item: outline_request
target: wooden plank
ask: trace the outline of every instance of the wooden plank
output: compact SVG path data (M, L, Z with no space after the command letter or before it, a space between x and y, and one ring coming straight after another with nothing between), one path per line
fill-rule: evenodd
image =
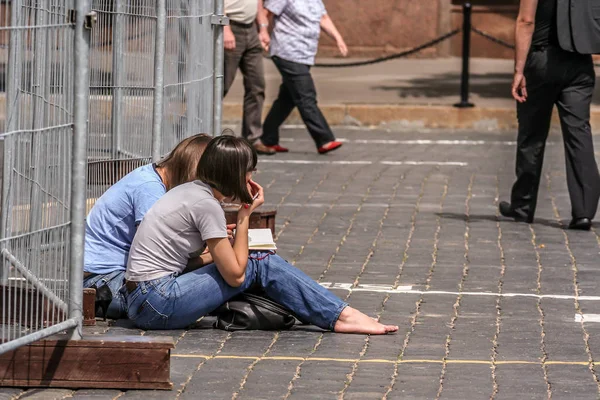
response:
M47 340L40 341L0 355L0 386L34 387L100 388L123 389L171 389L170 374L170 352L174 345L172 338L164 337L125 336L111 337L85 337L80 341L59 340L65 336L58 336Z
M84 288L83 291L83 319L84 317L83 324L85 326L96 326L95 311L95 303L96 289Z
M45 346L46 343L63 347L100 347L118 349L124 348L147 349L157 348L170 349L174 348L174 343L173 338L169 337L155 336L146 336L116 335L112 336L96 335L85 336L82 340L71 341L67 340L65 335L54 335L43 341L34 342L29 346ZM2 355L0 355L1 360Z
M164 383L155 382L153 383L139 383L131 382L127 385L117 386L115 382L89 381L82 381L78 382L70 381L60 381L54 380L48 384L46 381L24 380L13 380L8 383L4 383L9 381L0 380L1 386L6 387L31 388L52 388L89 389L139 389L166 390L172 390L173 386L172 382Z

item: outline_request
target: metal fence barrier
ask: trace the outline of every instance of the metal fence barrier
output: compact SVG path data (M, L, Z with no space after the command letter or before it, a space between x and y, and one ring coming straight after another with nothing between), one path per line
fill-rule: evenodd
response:
M0 143L2 147L0 245L0 353L65 330L76 340L81 336L84 225L85 215L99 196L123 175L139 165L158 159L184 138L200 132L213 133L220 131L220 104L222 93L222 46L215 45L221 35L222 0L0 0Z
M72 282L77 273L71 266L83 253L73 250L82 240L84 208L76 206L77 190L83 189L85 181L85 153L78 150L78 145L84 140L87 115L87 64L83 68L78 56L85 57L87 31L82 27L89 3L85 0L15 0L0 4L1 63L4 68L0 88L4 97L3 122L0 136L3 144L2 205L0 228L1 291L0 296L0 353L35 340L71 328L74 339L80 335L81 317L81 295L74 294ZM76 105L82 98L85 104Z

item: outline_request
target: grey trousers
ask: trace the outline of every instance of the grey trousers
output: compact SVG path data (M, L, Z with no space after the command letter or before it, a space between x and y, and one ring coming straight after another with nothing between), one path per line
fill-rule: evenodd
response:
M262 112L265 95L265 84L262 49L255 24L244 26L232 22L231 27L236 40L236 48L232 50L226 50L224 60L224 96L226 96L234 80L239 67L243 77L244 93L242 127L242 136L253 141L262 135Z
M526 103L517 103L518 130L516 164L516 181L512 187L511 202L512 208L523 217L533 218L537 202L538 190L541 178L545 144L549 130L553 107L557 106L561 124L565 153L567 182L572 208L572 218L593 218L596 213L600 196L600 176L595 158L590 123L590 109L595 81L595 74L591 56L567 52L557 47L548 47L532 50L528 57L524 71L528 96Z

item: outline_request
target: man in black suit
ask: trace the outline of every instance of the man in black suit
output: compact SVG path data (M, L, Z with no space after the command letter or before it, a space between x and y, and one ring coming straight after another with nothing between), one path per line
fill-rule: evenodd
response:
M521 0L516 26L516 47L514 80L512 86L512 94L517 102L517 113L519 125L517 144L516 169L517 178L512 189L511 202L501 202L499 208L502 215L523 222L533 222L541 176L545 144L549 131L553 107L557 105L562 129L566 160L567 180L572 209L571 229L589 230L597 210L600 193L600 176L595 158L590 123L590 109L595 81L594 65L591 56L581 52L593 52L600 47L592 28L587 33L580 30L587 23L572 18L593 18L594 9L593 0ZM570 7L590 7L590 12L571 13L565 24L565 15L556 9L566 5ZM597 38L600 43L600 34Z

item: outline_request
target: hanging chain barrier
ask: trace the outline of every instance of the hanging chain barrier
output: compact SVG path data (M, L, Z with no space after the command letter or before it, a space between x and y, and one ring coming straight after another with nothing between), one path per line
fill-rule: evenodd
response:
M313 67L330 68L335 68L354 67L370 65L379 63L391 60L409 56L430 47L432 47L460 33L462 29L458 28L454 30L416 47L401 52L369 60L345 63L316 63Z
M506 48L514 50L515 49L515 45L502 40L491 35L475 27L472 27L471 30L475 33L493 42Z

